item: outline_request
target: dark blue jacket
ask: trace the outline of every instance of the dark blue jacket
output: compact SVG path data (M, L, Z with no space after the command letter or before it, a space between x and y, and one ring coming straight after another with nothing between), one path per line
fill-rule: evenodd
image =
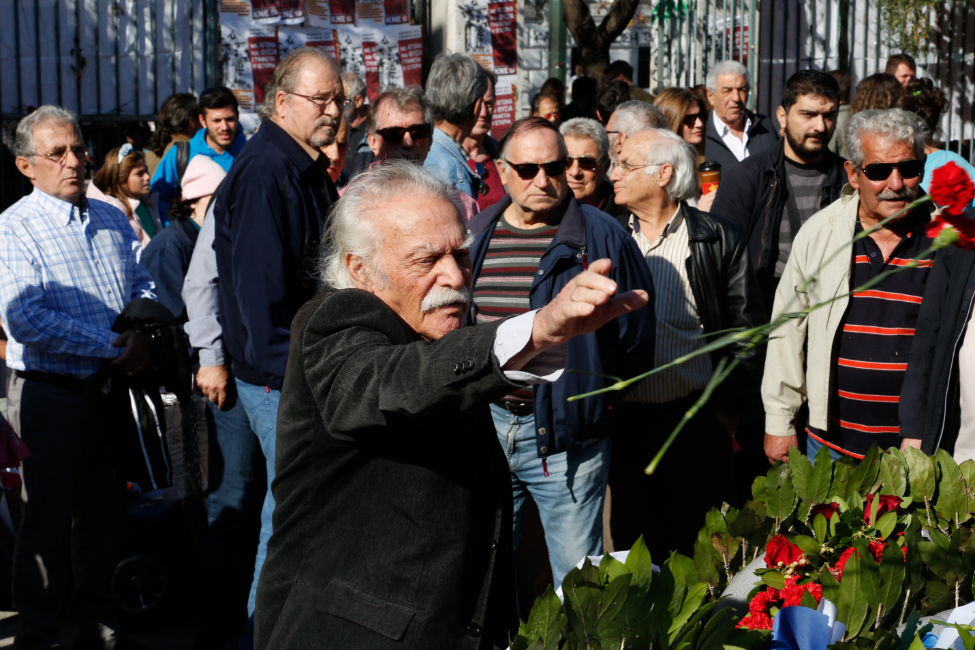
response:
M334 188L324 170L295 139L273 121L264 118L258 131L239 154L217 193L214 209L215 229L214 247L220 281L221 323L226 351L230 355L235 376L244 382L280 390L289 353L291 323L301 306L315 295L317 284L315 272L316 258Z
M722 183L726 173L740 163L724 142L719 133L718 128L720 119L712 109L706 127L705 160L719 162L722 166ZM776 144L780 140L778 124L766 116L746 110L746 114L751 121L751 126L748 132L748 141L745 147L750 156L761 150Z
M649 305L618 318L592 333L569 340L566 369L629 378L653 368L655 338L654 289L648 266L635 242L614 218L590 206L581 204L570 193L564 206L564 213L555 238L541 259L529 296L531 309L543 308L575 277L583 272L589 262L609 257L613 264L610 276L618 285L618 294L640 288L649 294ZM572 402L566 401L569 397L605 387L612 381L592 374L566 372L555 383L533 386L537 446L540 457L581 449L610 435L614 429L622 392L612 392ZM474 284L479 275L495 225L512 201L509 195L471 220L468 226L477 236L472 248ZM473 308L468 315L468 325L473 324L477 315Z
M141 261L155 281L158 302L170 310L180 323L185 323L187 319L184 302L181 295L184 281L200 229L188 219L183 221L174 221L153 238L142 253Z

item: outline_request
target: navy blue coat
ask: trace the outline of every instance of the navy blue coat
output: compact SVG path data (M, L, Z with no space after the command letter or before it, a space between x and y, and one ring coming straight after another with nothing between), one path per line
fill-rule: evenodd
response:
M235 377L245 382L280 390L284 378L290 343L290 326L297 312L317 291L315 268L322 233L335 190L324 170L292 136L270 119L264 119L258 131L239 154L216 194L214 247L219 275L220 315L226 349L230 356Z
M171 224L156 235L146 247L140 260L155 281L157 300L170 311L181 324L187 321L185 304L181 295L184 281L198 236L199 230L190 220L180 221L174 220Z
M629 378L653 368L655 340L654 288L648 266L635 241L614 218L590 206L579 203L570 193L564 205L565 211L556 235L541 260L530 291L529 301L532 310L544 307L575 277L584 271L589 261L610 258L613 265L610 276L617 284L619 293L641 288L649 294L649 305L622 316L593 333L576 337L569 341L566 369ZM555 383L533 386L537 446L540 458L566 451L579 450L613 433L623 392L611 392L572 402L566 401L570 397L611 385L612 380L590 374L566 372ZM479 275L495 225L512 201L509 195L468 222L469 228L477 237L472 248L474 284ZM468 313L468 325L475 323L476 309Z

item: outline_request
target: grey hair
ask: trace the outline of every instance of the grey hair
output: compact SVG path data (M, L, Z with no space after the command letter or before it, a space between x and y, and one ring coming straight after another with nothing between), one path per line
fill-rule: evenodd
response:
M81 133L76 114L68 109L53 105L43 105L28 115L21 119L17 126L15 135L14 152L16 156L32 159L36 153L36 143L34 139L34 130L39 126L46 123L63 124L70 124L81 138Z
M292 51L277 65L270 81L265 88L265 100L257 111L260 118L268 118L276 115L276 97L278 92L292 93L297 86L300 75L307 60L316 60L328 66L339 76L340 69L337 63L323 50L317 47L303 46Z
M672 201L678 201L686 200L696 195L696 152L680 136L665 128L645 129L653 134L658 138L648 146L644 163L649 166L644 168L644 173L649 175L659 166L665 164L671 165L673 169L673 174L665 189Z
M488 89L488 77L484 69L477 61L467 54L446 52L437 56L431 67L426 86L426 102L432 112L434 119L452 124L459 124L472 117L475 105L481 99Z
M388 102L393 102L399 112L411 107L419 108L424 113L424 122L432 126L434 124L432 112L425 102L423 89L416 85L411 84L404 88L390 88L383 92L370 106L367 116L367 132L374 135L380 127L378 114L382 105Z
M420 165L404 160L393 159L375 166L354 176L333 208L319 265L322 282L336 289L356 288L346 264L346 255L360 257L382 287L388 287L390 281L381 264L383 245L382 232L378 220L396 210L409 210L413 197L420 196L448 201L456 208L458 221L464 228L463 208L456 191L448 181L432 174ZM469 235L464 245L469 246L473 240Z
M850 160L858 169L863 165L865 158L862 148L862 140L864 136L873 134L888 142L905 142L912 145L918 160L924 160L924 142L930 134L929 127L917 114L897 108L887 110L879 109L863 110L852 116L846 128L847 148Z
M737 61L733 60L726 60L717 63L709 70L706 79L706 88L713 93L717 93L717 80L719 76L729 74L740 76L744 76L746 87L750 89L751 85L751 80L749 71L744 65Z
M354 72L349 71L341 74L341 79L345 86L349 99L354 99L359 96L365 97L367 93L367 87L365 82Z
M630 137L637 132L648 128L661 129L668 129L668 122L662 112L656 107L651 104L637 100L630 100L619 105L613 115L613 122L616 129Z
M573 118L563 123L560 128L560 132L564 138L572 137L577 138L587 138L595 142L599 151L600 160L606 160L609 149L609 141L604 127L596 120L588 118Z

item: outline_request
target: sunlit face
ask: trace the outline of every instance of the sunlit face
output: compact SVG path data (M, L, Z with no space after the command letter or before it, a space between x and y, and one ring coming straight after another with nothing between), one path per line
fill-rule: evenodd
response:
M706 114L702 113L701 109L696 101L691 103L685 114L685 117L680 127L681 131L680 135L686 143L696 146L700 144L704 139Z
M709 88L707 92L709 101L713 106L716 114L725 124L734 125L740 122L745 116L745 110L749 92L749 88L744 75L727 74L718 75L716 83L717 92L712 92Z
M917 155L909 142L891 142L873 134L868 134L861 139L861 149L864 155L864 164L858 168L848 160L845 164L850 184L860 192L860 215L871 219L882 220L892 216L903 209L917 197L923 175L910 179L904 179L895 167L887 179L879 181L873 181L867 178L862 169L870 164L878 162L897 162L917 159Z
M558 134L546 128L529 131L512 138L505 153L506 161L499 165L499 175L513 201L523 212L545 214L560 205L569 191L565 172L558 176L549 176L541 166L534 177L526 179L521 178L515 170L506 163L520 164L527 163L544 163L567 159Z
M34 128L35 157L18 157L16 163L19 170L31 180L32 184L43 192L55 198L76 204L84 189L85 156L74 152L84 148L84 144L76 128L66 123L42 123ZM65 154L62 161L53 160L44 154L53 154L56 159Z
M540 99L538 106L538 110L534 115L545 119L551 122L557 126L561 123L561 116L558 103L554 98L545 96Z
M798 96L796 102L786 113L782 107L777 110L777 116L790 147L801 160L815 159L825 151L835 129L838 112L838 103L817 95L807 94Z
M328 170L328 174L332 181L336 182L341 174L346 160L348 147L348 137L347 118L343 115L341 119L340 127L335 138L333 143L320 149L329 158L330 164Z
M649 151L657 137L648 131L643 131L626 140L621 149L619 160L624 168L630 165L631 169L621 170L619 166L613 166L610 178L614 183L615 204L624 206L632 211L657 199L665 190L661 183L661 168L649 168L645 167Z
M408 132L404 132L401 142L388 142L378 133L368 135L368 143L373 152L380 161L384 161L394 157L399 157L422 163L426 158L432 145L432 137L416 139ZM405 128L422 125L426 123L423 110L414 105L408 105L401 110L397 106L394 100L386 100L378 110L378 130L394 127L401 127Z
M212 109L204 109L200 119L203 127L207 129L207 137L210 142L215 143L222 149L228 149L236 137L239 122L237 112L231 107Z
M326 63L316 60L310 60L302 69L293 94L279 91L276 100L277 120L287 132L310 148L319 148L331 144L336 136L344 102L344 89L338 73ZM319 106L327 101L327 105Z
M465 246L467 234L463 221L454 205L444 200L424 197L404 197L403 205L410 205L405 210L395 205L390 213L377 217L383 243L380 262L390 284L386 287L374 279L371 283L355 283L361 288L371 291L397 313L404 323L426 340L433 341L462 326L469 306L472 269L469 247Z
M608 160L600 158L599 148L596 142L586 137L580 138L569 136L564 138L570 160L570 164L566 172L566 176L569 188L579 202L594 204L598 201L599 191L607 173L609 164ZM578 157L588 158L599 163L594 170L587 170L582 168L583 163Z
M916 78L916 70L904 63L900 63L895 71L894 76L903 87L906 87L911 80Z
M493 122L493 115L496 104L496 97L494 85L489 78L488 85L488 89L483 97L483 102L479 116L474 128L471 133L471 137L478 139L489 133Z
M150 186L151 176L145 163L143 161L131 169L126 184L126 188L129 194L138 199L142 198L150 193Z

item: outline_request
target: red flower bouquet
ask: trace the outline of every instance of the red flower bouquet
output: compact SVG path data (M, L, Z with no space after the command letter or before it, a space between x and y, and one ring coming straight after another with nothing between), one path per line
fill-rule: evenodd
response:
M943 207L944 211L953 216L960 216L972 203L975 198L975 186L966 171L953 162L949 162L933 171L929 193L935 203Z
M802 559L804 555L800 548L790 541L783 535L775 535L769 542L767 546L765 559L767 567L772 568L780 566L787 566L797 562Z

